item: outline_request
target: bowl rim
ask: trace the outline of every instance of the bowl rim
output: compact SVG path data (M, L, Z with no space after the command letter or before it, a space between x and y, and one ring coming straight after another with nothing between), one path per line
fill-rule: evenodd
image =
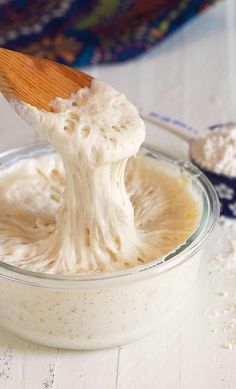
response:
M139 274L143 274L149 270L154 269L159 274L172 269L190 259L193 255L199 251L213 230L218 220L220 212L220 207L218 197L215 189L206 176L196 167L191 162L184 160L176 160L172 158L164 156L154 147L144 143L140 149L148 151L148 156L164 160L174 165L191 177L200 187L202 191L202 213L201 218L197 227L187 240L172 252L151 261L143 265L139 265L132 268L111 272L94 273L89 275L58 275L50 274L23 269L0 261L0 279L3 278L25 284L42 287L46 285L46 287L63 287L68 287L68 284L72 286L80 286L81 283L92 282L118 279ZM5 151L0 154L0 169L4 159L9 159L15 155L22 155L22 159L28 153L43 151L42 155L51 153L55 151L49 143L44 141L40 141ZM15 163L13 158L12 166Z

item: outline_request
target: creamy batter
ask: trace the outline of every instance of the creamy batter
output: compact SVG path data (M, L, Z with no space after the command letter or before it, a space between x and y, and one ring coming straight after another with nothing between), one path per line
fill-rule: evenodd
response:
M126 98L111 87L99 81L93 81L90 88L84 88L80 90L68 100L57 99L53 104L53 112L42 112L27 104L16 102L15 107L19 114L38 130L40 134L54 145L61 158L53 154L33 160L25 160L0 173L0 257L3 261L30 270L56 274L72 274L98 271L107 272L135 266L145 263L174 250L192 234L198 223L201 211L199 203L191 192L191 183L188 177L180 172L173 175L161 169L157 170L154 165L141 156L131 160L126 170L127 159L136 155L145 136L144 125L135 108Z

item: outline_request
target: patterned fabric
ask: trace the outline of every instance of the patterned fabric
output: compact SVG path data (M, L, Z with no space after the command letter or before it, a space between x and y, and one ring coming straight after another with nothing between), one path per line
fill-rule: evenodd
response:
M219 199L221 207L221 215L232 218L236 218L236 178L233 177L233 178L220 175L209 172L201 168L200 168L213 184L217 192Z
M195 15L218 0L30 0L0 0L0 46L21 51L38 56L40 56L74 66L122 61L135 57L156 44Z

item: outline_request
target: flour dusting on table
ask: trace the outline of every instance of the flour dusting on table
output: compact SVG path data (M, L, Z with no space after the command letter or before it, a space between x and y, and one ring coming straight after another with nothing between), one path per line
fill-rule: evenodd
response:
M213 316L215 316L217 322L221 320L223 315L223 328L220 329L224 334L224 340L221 346L229 350L236 348L236 286L235 282L236 272L236 221L221 216L218 228L218 234L217 238L214 242L214 249L210 259L211 266L214 268L217 279L213 280L216 285L222 276L223 282L219 282L223 285L223 290L217 291L217 295L221 301L219 301L219 306L211 312ZM219 330L213 327L212 332L216 333ZM228 278L229 282L225 282ZM231 289L233 284L233 290Z

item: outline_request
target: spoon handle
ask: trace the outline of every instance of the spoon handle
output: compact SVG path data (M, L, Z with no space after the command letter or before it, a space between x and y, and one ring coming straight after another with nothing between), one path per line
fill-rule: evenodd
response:
M196 139L199 134L199 130L196 129L178 120L173 119L152 111L150 112L145 112L142 108L140 109L139 110L140 116L145 120L151 123L155 124L168 131L176 135L180 138L187 142L189 144L195 139Z

